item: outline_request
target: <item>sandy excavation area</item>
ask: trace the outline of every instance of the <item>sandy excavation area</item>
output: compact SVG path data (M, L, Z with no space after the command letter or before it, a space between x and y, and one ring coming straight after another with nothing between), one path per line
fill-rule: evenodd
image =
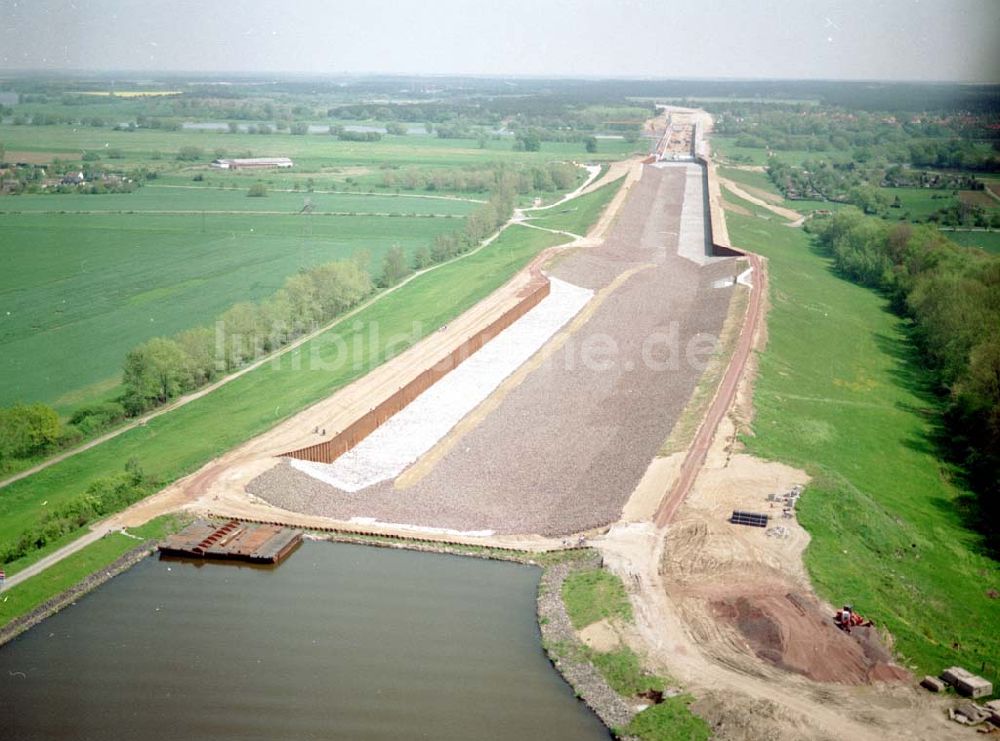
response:
M688 173L684 167L646 168L602 243L566 252L547 267L553 277L594 292L594 298L538 353L506 379L501 386L398 478L349 493L282 462L259 475L246 489L251 495L282 509L344 521L402 523L476 533L563 535L616 522L624 505L688 401L721 328L733 290L726 279L734 276L738 263L731 259L705 259L708 247L703 224L704 253L691 260L677 253Z

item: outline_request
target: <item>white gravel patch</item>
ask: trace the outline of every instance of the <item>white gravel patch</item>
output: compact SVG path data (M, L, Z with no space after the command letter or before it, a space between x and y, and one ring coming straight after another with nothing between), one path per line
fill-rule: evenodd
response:
M395 478L446 435L459 421L483 401L512 373L525 362L590 301L594 291L552 278L550 294L532 309L437 382L355 447L330 464L317 463L293 459L289 462L293 467L317 479L347 492L356 492L383 481Z
M679 234L677 251L678 255L699 265L705 265L725 258L712 256L705 221L705 213L704 168L698 164L661 162L653 166L683 168L685 172L685 182L683 202L679 223Z

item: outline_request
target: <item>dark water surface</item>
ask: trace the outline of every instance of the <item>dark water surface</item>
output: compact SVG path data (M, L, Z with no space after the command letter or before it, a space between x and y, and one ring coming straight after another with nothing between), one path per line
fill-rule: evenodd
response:
M148 559L0 649L0 739L409 739L607 739L609 734L551 667L541 651L534 606L539 570L519 565L349 545L307 542L279 569Z

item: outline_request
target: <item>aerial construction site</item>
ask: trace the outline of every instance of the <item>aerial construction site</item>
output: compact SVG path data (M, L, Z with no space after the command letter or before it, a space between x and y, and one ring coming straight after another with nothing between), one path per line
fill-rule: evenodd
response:
M920 696L871 623L835 622L832 608L815 596L801 561L809 536L796 520L796 499L809 478L803 471L744 455L737 441L752 413L753 351L763 346L768 278L763 260L731 244L707 141L712 119L702 110L666 106L649 126L652 154L588 169L585 184L552 205L518 209L502 229L543 229L566 237L565 244L545 249L508 283L424 339L322 400L107 521L107 529L138 525L161 513L182 510L203 518L163 546L168 553L262 562L279 562L299 544L298 528L340 534L544 552L587 544L599 550L605 566L622 578L636 609L635 626L610 637L611 645L636 646L656 665L702 697L698 712L718 727L728 724L751 737L799 738L850 733L859 737L940 738L954 732ZM573 211L575 199L608 185L617 191L588 235L555 230L533 221L547 212Z

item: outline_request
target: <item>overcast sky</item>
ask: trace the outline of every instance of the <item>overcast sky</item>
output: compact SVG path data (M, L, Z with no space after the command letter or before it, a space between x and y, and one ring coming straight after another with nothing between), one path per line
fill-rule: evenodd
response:
M1000 0L229 0L0 0L0 69L20 69L351 72L681 78L702 77L933 80L1000 82Z

